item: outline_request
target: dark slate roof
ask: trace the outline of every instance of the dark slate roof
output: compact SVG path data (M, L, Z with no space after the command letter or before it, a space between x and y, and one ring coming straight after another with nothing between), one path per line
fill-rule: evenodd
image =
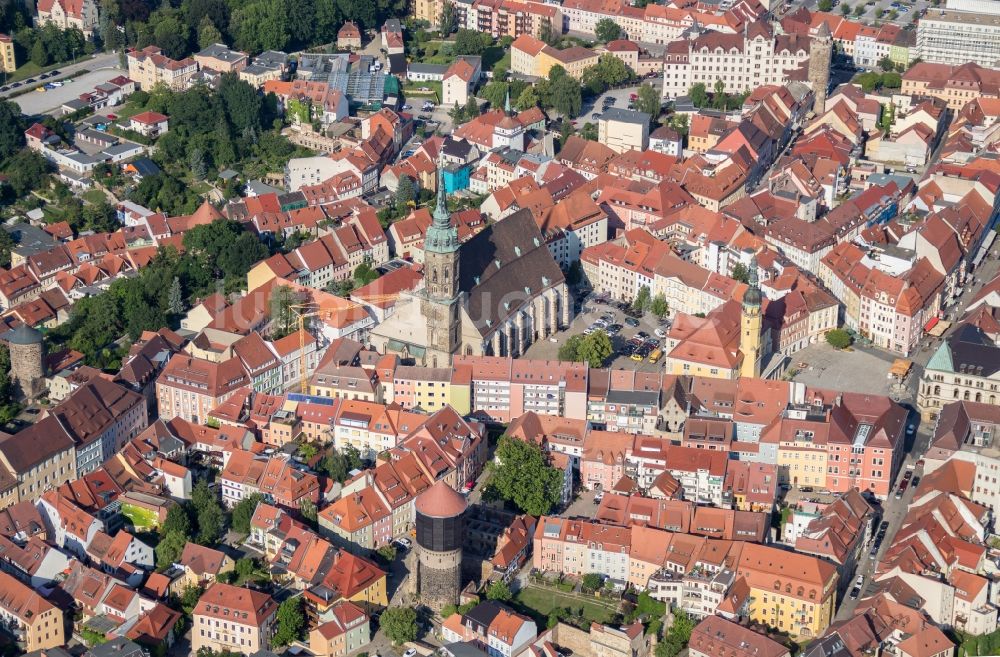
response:
M550 253L529 209L522 209L482 231L460 247L460 260L459 287L466 299L467 313L484 338L511 316L526 302L544 290L564 282L564 275Z
M444 140L441 147L441 151L445 156L460 158L464 160L468 158L469 154L473 147L471 143L464 139L449 137Z
M995 346L991 340L976 326L969 324L964 324L956 329L947 340L951 353L952 363L954 372L970 372L978 376L990 377L1000 369L1000 347Z
M25 324L21 325L4 335L4 340L12 344L22 345L39 344L43 341L43 337L41 333L35 329Z
M648 113L612 107L605 111L601 116L601 120L607 120L626 123L632 123L640 125L648 125L651 117Z

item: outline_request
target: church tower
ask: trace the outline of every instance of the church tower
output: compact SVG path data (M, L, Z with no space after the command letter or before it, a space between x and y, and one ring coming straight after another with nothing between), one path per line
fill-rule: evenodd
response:
M459 245L457 229L451 226L450 215L447 208L443 164L439 164L439 173L437 202L433 215L433 220L426 233L424 245L424 295L421 301L421 311L427 323L427 357L426 364L432 367L444 367L450 365L451 357L457 350L460 342L459 263Z
M825 104L829 86L833 44L832 35L826 22L823 22L818 29L816 35L812 38L810 46L810 54L808 62L808 80L814 93L814 102L813 111L817 116L825 113Z
M758 265L755 256L749 266L749 287L743 296L741 314L741 327L740 350L743 354L743 358L740 375L744 377L758 377L760 373L762 316L761 311L761 295L758 278Z

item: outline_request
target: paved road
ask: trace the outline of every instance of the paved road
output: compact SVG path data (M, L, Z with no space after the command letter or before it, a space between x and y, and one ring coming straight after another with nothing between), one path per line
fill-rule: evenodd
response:
M13 99L21 108L22 112L27 115L50 114L57 115L61 113L61 105L69 100L76 98L80 95L93 89L96 85L101 84L127 72L118 67L117 56L112 56L110 63L99 69L93 69L68 81L62 87L42 92L35 91L23 94ZM58 79L65 79L64 75Z
M0 97L6 97L11 95L53 80L61 80L81 70L94 70L111 67L119 66L119 56L115 53L97 53L89 58L76 63L57 66L60 74L42 81L38 81L36 76L36 83L28 85L22 82L20 86L16 88L12 88L5 92L0 92Z

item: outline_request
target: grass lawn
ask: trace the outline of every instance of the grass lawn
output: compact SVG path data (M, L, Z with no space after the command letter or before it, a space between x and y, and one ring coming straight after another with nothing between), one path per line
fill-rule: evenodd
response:
M94 204L98 204L107 199L106 195L100 190L96 189L92 189L82 193L82 198L89 203Z
M615 617L618 608L617 603L608 604L595 600L586 600L560 594L551 590L528 586L523 589L514 597L513 602L525 613L533 617L543 625L552 610L559 607L575 609L582 607L584 616L589 622L608 623Z
M152 512L142 508L127 504L123 504L121 510L122 514L128 518L136 529L142 529L158 526L158 517Z
M402 86L402 90L405 97L409 98L432 98L436 103L440 103L443 96L442 87L442 82L438 81L425 81L421 82L408 82ZM425 88L430 91L420 91L421 88Z

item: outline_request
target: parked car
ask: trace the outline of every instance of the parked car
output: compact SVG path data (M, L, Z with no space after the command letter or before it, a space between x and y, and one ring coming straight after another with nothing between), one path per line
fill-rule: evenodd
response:
M855 600L860 596L861 591L859 587L855 585L850 592L850 599Z
M629 317L624 320L624 322L627 326L632 327L634 328L639 326L639 321L634 318L630 317Z
M412 543L408 538L404 537L400 537L395 540L394 543L399 546L406 550L410 550Z
M600 504L600 503L603 499L604 495L604 491L600 491L595 494L595 495L593 499L596 504Z
M640 331L636 333L636 337L643 339L649 338L649 334L644 331Z
M665 338L666 336L666 332L661 328L656 328L654 332L655 335L659 338Z

